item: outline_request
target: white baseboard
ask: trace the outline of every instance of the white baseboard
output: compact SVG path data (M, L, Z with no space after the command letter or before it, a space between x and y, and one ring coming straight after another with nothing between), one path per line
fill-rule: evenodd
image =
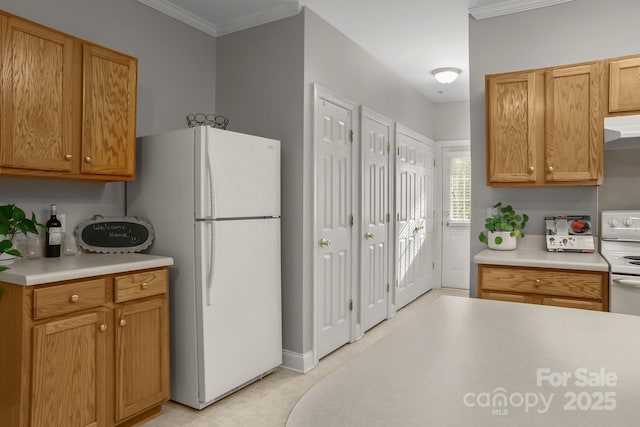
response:
M315 367L313 357L313 352L310 351L303 354L294 352L285 349L284 348L282 352L283 360L281 367L285 369L299 373L305 374L311 370Z

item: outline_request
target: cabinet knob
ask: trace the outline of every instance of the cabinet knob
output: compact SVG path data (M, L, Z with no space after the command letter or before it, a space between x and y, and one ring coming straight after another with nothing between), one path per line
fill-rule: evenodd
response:
M535 282L535 286L538 287L541 285L541 279L536 279Z
M90 156L86 156L85 158L85 162L89 163L92 162L92 157Z
M141 289L147 289L148 285L146 282L143 282L141 285Z
M70 298L70 300L73 304L74 303L79 301L79 296L77 294L73 294Z
M548 168L547 167L549 173L551 173L555 170L554 169L552 165L549 165Z
M535 167L533 166L529 166L529 169L528 169L530 173L531 173L535 172Z
M63 157L66 158L64 159L68 161L72 159L72 155L71 154L67 154Z
M119 323L121 327L124 327L125 326L127 322L126 319L121 319Z
M99 328L100 332L105 332L107 328L107 325L105 324L101 324Z

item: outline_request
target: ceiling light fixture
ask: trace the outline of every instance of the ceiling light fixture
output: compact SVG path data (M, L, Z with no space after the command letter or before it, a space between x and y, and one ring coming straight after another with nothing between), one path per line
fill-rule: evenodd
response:
M444 68L439 68L432 71L434 78L439 82L443 84L447 84L451 83L456 80L459 75L463 71L458 68L449 67Z

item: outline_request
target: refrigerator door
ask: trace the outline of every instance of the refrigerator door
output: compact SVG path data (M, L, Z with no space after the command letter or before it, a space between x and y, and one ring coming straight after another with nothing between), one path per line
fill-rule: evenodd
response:
M201 321L199 325L199 394L202 407L280 365L282 361L281 315L280 228L280 218L265 219L217 221L200 221L196 222L197 236L196 248L198 268L199 300L197 304Z
M195 162L196 198L195 215L196 219L212 219L266 217L280 217L280 141L202 126L196 132L196 157Z

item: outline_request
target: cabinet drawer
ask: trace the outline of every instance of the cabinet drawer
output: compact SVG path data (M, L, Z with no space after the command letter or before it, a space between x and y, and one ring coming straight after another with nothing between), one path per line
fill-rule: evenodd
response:
M101 306L106 303L106 278L97 278L99 279L88 280L37 289L33 290L33 315L34 319L39 319Z
M532 268L517 268L484 267L480 269L481 290L491 290L511 292L541 294L553 296L587 298L594 299L602 299L602 287L603 279L601 274L597 272L584 272L561 270L547 270Z
M481 299L486 299L502 301L513 302L529 303L531 304L536 303L533 296L528 295L524 294L511 294L505 293L487 292L483 292L479 295Z
M585 309L599 311L603 311L603 304L599 302L589 301L576 300L557 298L542 298L542 304L546 305L563 307L572 308Z
M162 269L115 277L115 302L118 303L150 296L167 293L168 291L168 278L166 269Z

